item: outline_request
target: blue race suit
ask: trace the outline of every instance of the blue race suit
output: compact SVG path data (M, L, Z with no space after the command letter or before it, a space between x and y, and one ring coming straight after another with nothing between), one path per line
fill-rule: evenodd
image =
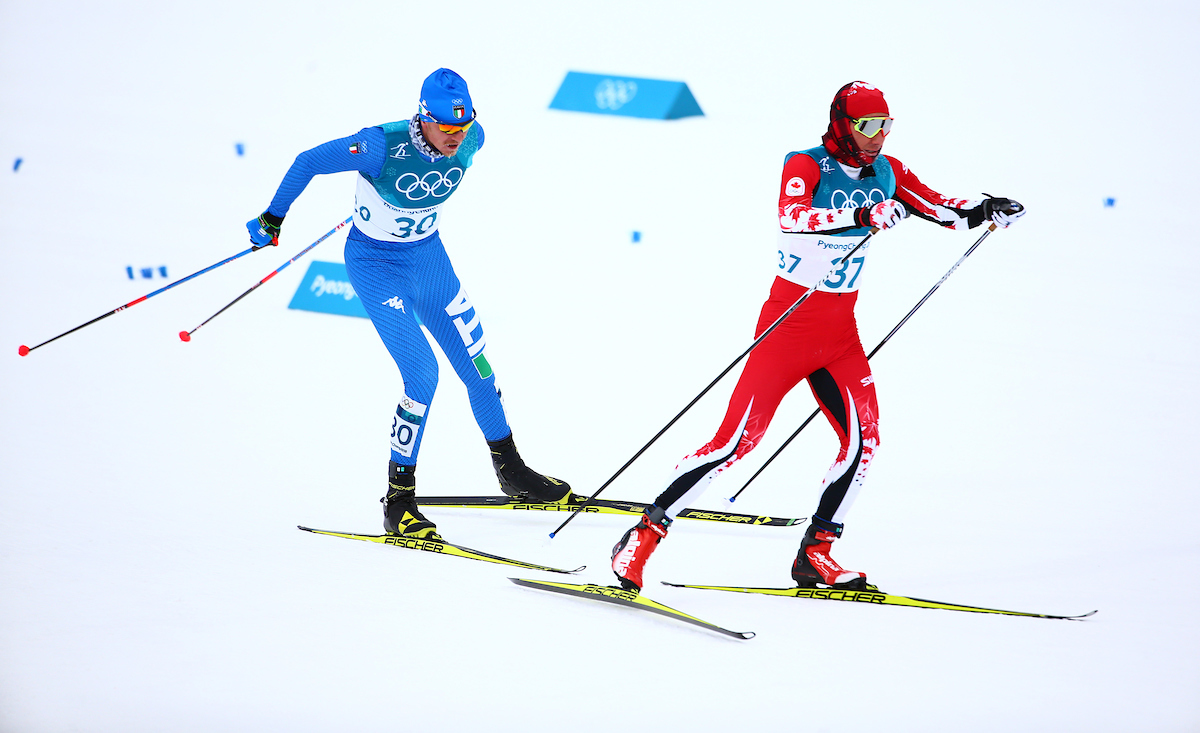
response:
M392 427L391 460L403 466L415 465L438 378L437 360L420 327L424 325L436 340L467 389L474 416L487 441L501 440L511 434L492 370L484 354L485 340L480 320L445 251L437 230L441 206L457 187L485 138L478 122L468 130L454 156L440 156L425 143L416 121L401 121L363 129L355 135L325 143L297 156L267 210L282 218L314 175L351 171L359 172L354 221L345 246L345 260L349 277L377 331L401 372L404 387Z

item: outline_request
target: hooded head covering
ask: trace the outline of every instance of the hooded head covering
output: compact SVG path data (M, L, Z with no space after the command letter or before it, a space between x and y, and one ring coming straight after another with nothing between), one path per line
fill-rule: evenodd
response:
M864 167L873 163L875 158L861 150L854 141L853 132L853 120L866 116L891 116L882 92L872 85L858 80L845 85L836 94L830 109L830 124L822 139L825 147L839 162L852 167Z

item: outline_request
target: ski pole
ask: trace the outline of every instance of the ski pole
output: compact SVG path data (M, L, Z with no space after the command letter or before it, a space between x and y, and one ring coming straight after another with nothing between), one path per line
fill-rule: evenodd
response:
M25 356L37 349L69 334L79 330L155 296L163 292L243 256L262 247L254 246L194 273L130 302L33 347L20 346L18 352L20 356Z
M211 316L191 331L180 331L179 338L185 342L189 342L193 333L226 310L251 293L255 289L269 280L323 241L352 221L352 216L348 218L302 250L286 262Z
M900 321L866 357L869 361L898 331L976 249L990 233L996 229L996 224L992 223L984 233ZM795 438L816 418L820 411L818 407L798 428L766 461L728 501L731 505L738 497Z
M732 362L706 387L698 394L648 442L580 506L579 511L575 511L549 535L551 539L579 514L583 513L589 502L601 493L688 411L731 370L769 335L817 290L817 285L826 280L841 266L848 262L851 256L861 248L880 230L873 226L869 233L842 258L836 261L833 267L797 300L766 329L755 339L753 343Z

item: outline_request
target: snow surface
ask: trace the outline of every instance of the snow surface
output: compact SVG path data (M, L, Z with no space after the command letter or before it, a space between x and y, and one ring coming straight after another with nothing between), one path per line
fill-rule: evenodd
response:
M814 3L338 3L0 3L0 345L0 676L0 731L606 730L1200 731L1200 548L1195 470L1200 252L1193 207L1198 9L1192 2ZM835 555L891 592L1019 610L1100 614L1078 623L742 596L662 587L657 581L782 585L803 530L678 522L647 570L651 598L758 637L744 643L648 614L513 586L507 576L552 576L303 533L295 525L377 533L398 375L368 321L286 309L310 259L341 260L341 233L181 344L176 333L192 328L349 214L352 175L316 179L287 216L282 247L253 254L29 354L14 354L167 283L126 277L126 267L168 266L173 280L245 248L244 222L262 211L294 155L312 145L412 113L420 80L443 64L469 79L489 143L444 215L443 236L483 321L518 443L530 463L590 494L747 346L773 274L773 210L783 154L817 144L834 91L859 78L885 89L898 122L886 148L944 193L1012 195L1030 210L1018 227L992 235L873 361L883 416L881 453ZM585 571L580 579L609 584L608 551L631 520L587 515L548 541L561 516L429 509L446 537L471 547ZM977 238L913 220L877 239L857 313L869 350ZM567 70L686 80L707 116L667 123L551 111L546 107ZM418 474L423 494L497 493L487 454L459 383L445 362ZM807 517L837 443L821 423L808 429L734 505L744 512ZM605 496L651 501L678 458L711 438L733 384L732 375L613 484ZM700 506L717 509L813 409L804 387L786 400L760 449L718 481Z

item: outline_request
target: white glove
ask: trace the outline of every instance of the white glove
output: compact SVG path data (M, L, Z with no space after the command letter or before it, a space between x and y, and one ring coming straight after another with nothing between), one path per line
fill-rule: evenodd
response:
M882 231L895 226L908 216L908 211L900 202L890 199L867 208L861 208L855 211L855 218L859 226L868 226L875 227Z

